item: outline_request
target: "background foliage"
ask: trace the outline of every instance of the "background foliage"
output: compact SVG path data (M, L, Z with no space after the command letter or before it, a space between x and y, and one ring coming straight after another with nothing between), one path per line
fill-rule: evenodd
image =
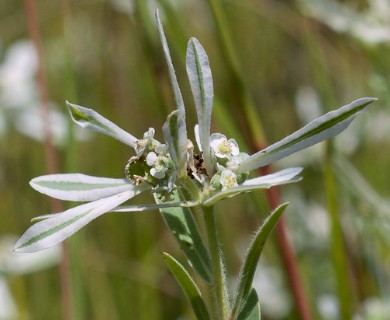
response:
M168 78L154 21L154 9L160 8L186 105L193 106L185 69L185 47L190 35L198 38L208 53L213 74L216 98L214 130L235 136L238 142L256 140L246 122L243 100L250 99L268 141L275 141L298 128L319 114L347 103L362 96L376 96L381 100L328 147L323 144L279 162L277 166L299 165L305 167L302 183L282 188L283 200L292 202L286 213L289 236L295 250L304 287L314 318L335 319L342 317L343 304L356 319L386 319L390 318L389 191L390 171L389 133L390 33L390 6L386 0L313 1L237 0L222 1L160 0L52 1L36 0L37 26L41 39L41 53L51 110L55 110L52 122L60 172L81 172L97 176L122 177L127 160L132 155L125 146L104 136L81 133L70 123L65 108L65 99L94 109L136 136L141 137L148 127L156 127L157 139L162 140L160 129L168 112L174 109ZM192 315L180 289L164 264L161 250L182 257L159 214L155 212L141 214L109 214L97 220L67 242L75 319L191 319ZM18 1L1 1L0 10L0 239L23 233L33 216L50 212L50 200L29 188L28 180L48 172L39 111L40 100L37 80L37 56L30 40L27 23L32 11ZM8 267L9 255L5 245L0 254L1 283L7 284L17 307L17 319L60 319L62 310L61 292L58 266L20 275ZM229 275L235 275L241 258L253 232L268 211L264 195L260 193L227 200L217 206ZM264 319L297 319L296 311L274 239L270 239L256 277ZM340 260L344 261L348 276L345 280L350 293L345 298L338 292ZM195 108L186 117L195 122ZM0 292L0 309L6 301ZM215 11L216 3L222 4L222 11Z

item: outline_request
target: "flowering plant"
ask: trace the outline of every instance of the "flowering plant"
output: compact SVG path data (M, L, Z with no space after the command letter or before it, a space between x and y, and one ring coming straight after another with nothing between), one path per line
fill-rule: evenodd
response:
M200 43L194 37L189 40L186 57L186 67L196 107L198 122L194 129L196 140L195 144L187 138L184 103L175 74L163 28L157 12L157 23L177 108L168 117L162 128L165 143L161 143L154 138L155 130L150 127L139 140L93 110L67 102L73 121L81 126L110 136L130 146L135 152L126 165L124 178L118 179L88 176L83 174L55 174L34 178L30 183L33 188L42 193L61 200L88 202L62 212L40 216L33 220L38 221L24 233L14 247L17 252L34 252L58 244L93 220L107 212L133 212L159 209L172 233L178 242L188 261L187 267L165 252L165 260L189 299L198 319L260 319L259 299L251 283L265 241L287 205L283 204L273 211L258 230L249 248L242 266L235 296L230 300L228 293L213 207L217 201L246 192L299 181L302 168L288 168L275 173L257 177L250 177L250 171L266 165L336 135L345 129L357 115L366 110L374 98L362 98L320 117L284 139L252 155L242 152L235 140L218 133L210 133L213 98L213 82L207 55ZM123 204L144 191L151 192L155 200L154 204L139 205ZM197 273L210 291L209 296L202 292L187 268ZM199 218L204 218L204 228L197 223Z

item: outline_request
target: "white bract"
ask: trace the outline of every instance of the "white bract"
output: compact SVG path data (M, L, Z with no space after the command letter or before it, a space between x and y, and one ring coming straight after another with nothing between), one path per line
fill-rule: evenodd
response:
M67 102L72 119L80 126L111 136L134 149L135 156L130 157L125 169L125 177L118 179L96 177L79 174L59 174L43 176L33 179L30 183L33 188L40 192L55 198L70 201L85 201L89 202L59 213L46 215L35 218L41 220L28 229L15 245L15 251L31 252L54 246L67 238L94 219L107 212L135 212L173 207L211 206L219 200L245 192L269 188L273 186L299 181L302 168L290 168L268 175L249 179L249 171L259 168L336 135L346 128L358 113L365 111L374 98L363 98L320 117L286 138L250 156L240 151L236 141L218 133L210 133L212 107L213 103L213 86L211 72L207 55L198 41L192 37L189 41L187 51L187 70L198 116L198 124L195 128L195 134L198 147L195 151L194 145L187 137L184 102L177 82L165 36L158 15L156 18L171 81L177 109L169 115L162 128L165 144L154 139L155 130L151 127L139 140L93 110ZM150 191L161 200L154 204L121 206L126 202L144 191Z

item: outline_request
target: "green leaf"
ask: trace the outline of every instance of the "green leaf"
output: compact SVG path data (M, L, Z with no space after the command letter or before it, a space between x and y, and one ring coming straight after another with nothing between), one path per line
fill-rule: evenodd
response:
M241 162L236 172L240 173L252 170L269 164L322 141L335 136L347 128L356 116L367 110L369 105L377 99L374 98L361 98L351 103L336 110L329 112L322 116L314 120L302 128L276 143L256 153Z
M179 178L187 175L187 138L185 130L185 120L183 114L176 110L175 109L168 117L162 128L164 137L167 144L169 152L177 170Z
M199 128L199 136L205 162L205 166L209 174L213 174L213 168L210 149L210 134L211 118L213 103L213 84L212 75L207 54L197 39L191 38L188 43L186 58L186 68L195 102L197 113Z
M69 109L73 121L82 127L90 129L110 136L134 148L136 147L137 138L120 128L109 120L105 118L94 110L73 104L66 101L67 105Z
M246 300L245 299L244 305L239 315L238 316L237 320L260 320L261 318L260 305L257 293L253 287L249 295Z
M77 206L60 213L44 216L45 220L36 223L25 232L15 245L15 251L22 252L34 252L54 246L65 240L87 224L100 216L139 194L150 187L146 184L142 184L132 189L95 201Z
M209 314L205 303L203 299L200 291L193 279L187 271L182 264L180 264L177 260L167 253L163 253L164 258L171 271L182 288L190 302L197 319L200 320L207 320L211 318Z
M247 299L252 289L253 280L259 259L266 241L269 235L278 221L288 204L289 203L284 203L276 208L265 220L256 233L247 253L240 271L238 287L233 306L233 320L239 314L243 305Z
M168 227L177 241L180 247L186 256L189 262L194 269L205 281L210 282L211 280L211 264L209 254L199 233L198 227L195 221L191 210L187 208L162 208L160 211ZM154 193L155 200L157 204L163 204L164 202ZM175 191L173 201L177 202L181 201L180 197Z
M163 26L161 22L159 14L159 9L156 12L156 17L157 25L160 37L160 40L162 44L164 54L168 68L171 84L174 95L177 108L183 115L185 118L185 108L184 103L181 92L179 87L171 57L168 45L164 31Z

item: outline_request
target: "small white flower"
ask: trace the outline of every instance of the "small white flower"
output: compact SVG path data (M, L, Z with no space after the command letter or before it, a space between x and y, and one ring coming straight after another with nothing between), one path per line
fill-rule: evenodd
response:
M158 155L154 152L149 152L146 158L146 161L147 165L151 166L150 173L154 178L160 179L164 178L166 172L169 168L169 159L166 155L162 154Z
M238 186L237 177L235 173L230 170L226 170L228 169L224 170L223 170L221 174L220 182L222 186L222 191L224 191L232 188Z
M226 136L222 134L218 133L215 133L210 136L210 146L211 148L214 152L216 157L221 158L229 158L233 156L235 156L239 154L239 149L237 144L235 140L231 139L227 140Z

